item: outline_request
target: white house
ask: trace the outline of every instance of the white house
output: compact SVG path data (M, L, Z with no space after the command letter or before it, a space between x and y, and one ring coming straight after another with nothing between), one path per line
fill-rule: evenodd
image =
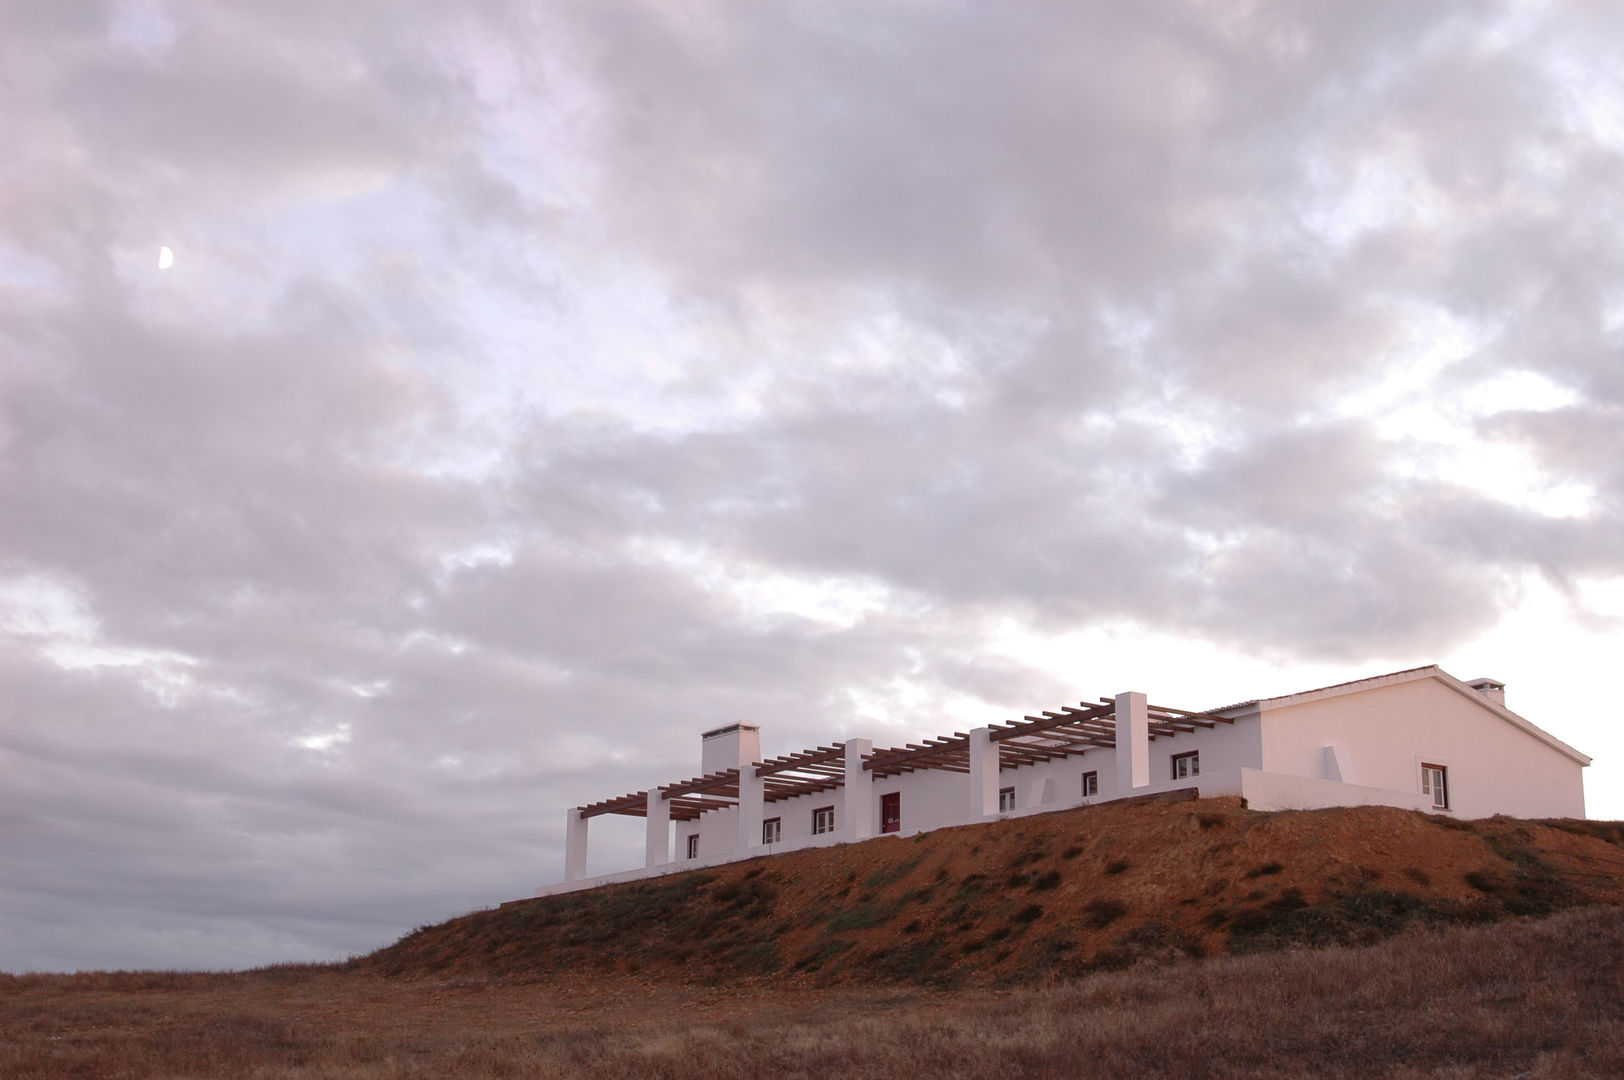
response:
M1203 796L1240 795L1256 810L1387 804L1469 818L1501 813L1524 817L1583 817L1582 769L1590 759L1505 707L1503 684L1489 678L1462 682L1433 665L1199 713L1152 705L1139 692L877 751L865 738L762 759L758 726L740 722L703 733L701 775L567 811L565 883L541 890L546 894L802 847L852 841L1193 787ZM584 878L589 819L606 813L640 816L648 822L645 868L588 880Z

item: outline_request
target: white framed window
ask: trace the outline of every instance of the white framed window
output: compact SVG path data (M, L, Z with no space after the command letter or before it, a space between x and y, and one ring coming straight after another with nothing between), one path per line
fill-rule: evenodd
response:
M1175 780L1197 776L1200 772L1198 751L1192 751L1171 756L1171 778Z
M814 809L812 813L812 835L817 835L835 832L835 811L833 806Z
M686 842L686 857L689 859L697 859L699 852L699 834L688 835Z
M1083 773L1081 777L1081 789L1082 797L1087 798L1097 796L1098 792L1098 771L1089 771Z
M1433 809L1449 809L1447 766L1422 762L1421 767L1421 789L1423 794L1430 796Z
M1006 812L1015 809L1015 788L1013 786L1002 788L999 793L999 813Z
M782 838L781 819L776 817L763 820L762 835L762 844L772 844L780 842Z

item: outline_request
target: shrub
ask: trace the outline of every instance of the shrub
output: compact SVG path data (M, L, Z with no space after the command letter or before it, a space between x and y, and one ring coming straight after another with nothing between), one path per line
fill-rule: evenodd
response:
M1128 907L1119 900L1111 898L1090 900L1084 907L1085 923L1095 929L1103 929L1128 912Z

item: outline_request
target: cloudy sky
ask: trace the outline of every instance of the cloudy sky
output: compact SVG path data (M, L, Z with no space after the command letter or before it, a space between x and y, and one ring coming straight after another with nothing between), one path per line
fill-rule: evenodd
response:
M1586 777L1591 815L1624 818L1616 661L1624 641L1624 16L1616 6L1542 4L761 2L488 4L0 1L0 712L0 969L229 966L341 957L561 878L562 808L697 772L699 730L740 719L759 721L772 754L861 733L891 743L1131 689L1194 709L1427 663L1507 681L1509 705L1598 760ZM642 822L599 819L592 870L635 864Z

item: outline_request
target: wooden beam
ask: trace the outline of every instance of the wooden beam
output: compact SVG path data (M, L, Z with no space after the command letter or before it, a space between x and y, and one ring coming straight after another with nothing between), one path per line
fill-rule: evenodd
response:
M1188 719L1208 721L1219 723L1232 724L1236 721L1234 717L1227 717L1213 713L1192 711L1157 705L1149 705L1148 709L1151 713L1160 712L1174 714ZM1114 699L1102 698L1101 702L1109 702Z
M1056 713L1046 714L1041 718L1028 717L1014 724L998 726L989 732L992 741L999 742L1025 734L1030 734L1075 725L1114 714L1114 703L1083 710L1078 710L1067 707Z
M821 746L816 748L774 758L757 764L755 773L759 776L765 776L784 771L793 771L808 765L817 765L843 759L844 747Z
M899 766L915 762L911 767L924 768L936 768L943 767L928 763L928 759L939 756L945 751L968 751L968 737L928 740L923 744L909 744L905 747L878 751L865 760L864 767L869 770L888 774Z
M690 793L714 791L730 786L737 792L739 769L728 769L672 784L660 786L660 790L668 799Z
M609 814L625 814L631 816L646 816L647 792L638 792L580 807L578 811L582 819Z

